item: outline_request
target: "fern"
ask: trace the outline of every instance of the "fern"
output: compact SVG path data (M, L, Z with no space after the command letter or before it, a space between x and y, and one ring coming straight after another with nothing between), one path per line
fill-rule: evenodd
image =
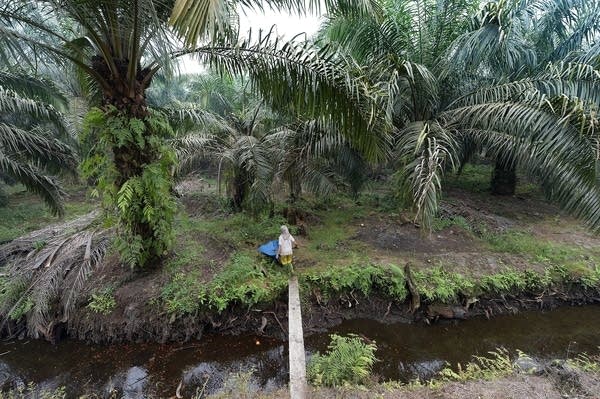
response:
M164 138L173 135L172 129L160 114L152 114L143 120L129 117L122 114L112 107L105 112L92 108L85 120L82 141L97 141L94 149L83 162L81 170L84 175L97 181L96 191L102 195L108 218L115 217L118 223L118 236L116 242L122 261L133 268L142 267L165 254L171 248L174 238L172 227L176 206L171 194L171 173L174 167L175 156L172 150L165 145ZM121 172L117 171L116 158L121 148L136 155L137 159L127 161L134 169L121 167Z
M340 336L333 334L327 352L322 355L318 353L312 356L309 362L307 371L308 377L312 384L319 386L321 385L334 387L349 384L365 384L369 379L371 375L373 365L376 361L375 354L377 348L375 343L367 343L355 334L351 334L346 337Z

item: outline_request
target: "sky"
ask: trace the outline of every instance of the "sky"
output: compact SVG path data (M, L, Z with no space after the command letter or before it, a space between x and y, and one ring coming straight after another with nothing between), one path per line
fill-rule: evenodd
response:
M276 33L284 38L289 39L300 33L305 33L310 36L317 32L321 19L319 16L299 16L267 10L263 12L246 11L245 15L242 11L240 14L240 32L244 33L252 28L253 35L260 29L267 32L274 25L276 25ZM197 62L189 57L184 59L181 67L182 73L199 73L205 69Z

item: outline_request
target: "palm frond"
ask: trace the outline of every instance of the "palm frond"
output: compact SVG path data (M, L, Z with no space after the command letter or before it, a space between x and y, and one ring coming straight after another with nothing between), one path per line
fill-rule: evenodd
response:
M458 159L458 145L451 131L436 121L429 121L425 122L416 122L409 125L399 133L399 140L396 146L397 150L397 156L401 166L395 177L397 181L402 200L415 207L416 219L420 220L425 229L429 231L433 218L437 213L442 184L442 178L446 169L455 167Z
M0 304L0 314L3 326L10 316L11 312L25 300L31 301L33 308L26 313L27 335L33 338L41 338L52 339L55 326L68 319L73 307L81 301L81 295L89 278L102 260L114 233L109 229L94 229L99 213L93 212L80 218L58 225L53 225L28 234L0 247L0 264L5 272L5 278L11 283L21 281L25 288L16 302ZM42 242L46 245L42 248L36 247Z
M551 97L564 95L570 97L576 97L584 101L600 106L600 91L598 87L600 83L600 74L592 65L579 63L560 63L558 64L549 64L546 69L536 76L502 84L491 85L482 87L455 100L447 108L452 108L461 106L497 102L520 98L525 99L542 95Z
M56 180L45 175L42 171L30 164L20 162L16 159L10 157L0 151L0 172L11 177L25 186L28 190L37 194L44 200L54 214L58 215L62 215L64 211L62 204L62 200L64 194L60 186Z
M183 38L189 47L195 47L203 39L210 40L219 34L227 33L231 25L230 21L237 15L236 5L257 10L272 9L286 11L302 15L309 13L319 13L323 10L340 10L345 13L367 14L371 12L377 7L377 2L370 0L327 0L323 1L311 0L243 0L236 2L226 2L215 0L176 0L170 19L175 31Z
M55 109L63 111L68 108L68 100L65 96L54 83L47 79L41 78L35 78L25 73L15 73L11 71L4 70L0 70L0 87L18 94L20 96L37 100L47 104L52 105Z
M76 175L77 165L77 160L74 152L72 148L61 141L52 137L50 134L38 128L30 130L23 130L14 125L5 124L0 122L0 151L6 154L10 154L23 160L27 160L37 165L42 165L44 169L54 172L66 171Z
M71 126L61 113L56 110L53 106L33 99L20 96L15 92L0 87L0 113L19 115L21 119L26 116L30 117L37 125L44 121L51 124L63 138L72 138L74 135L71 130Z
M289 42L283 43L268 34L259 38L258 42L253 43L250 38L234 47L205 47L194 50L201 60L226 73L241 74L248 73L254 86L275 110L285 111L291 108L309 118L327 115L348 138L358 148L371 160L381 158L386 133L380 117L381 110L370 86L359 78L355 78L349 75L344 60L337 57L326 48L318 49L308 43ZM372 134L362 134L369 130Z

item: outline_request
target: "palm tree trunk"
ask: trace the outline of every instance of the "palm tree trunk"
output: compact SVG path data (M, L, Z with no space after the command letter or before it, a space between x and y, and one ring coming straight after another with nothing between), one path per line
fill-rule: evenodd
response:
M516 167L508 165L499 161L496 161L494 169L492 176L491 185L491 190L492 194L505 196L514 195L515 193L517 179L516 174Z
M291 174L288 179L288 183L290 191L288 202L288 206L285 212L285 216L287 220L288 224L294 225L297 223L298 215L298 211L296 207L296 201L300 198L301 192L301 186L300 179L295 174Z
M232 201L233 206L236 211L240 211L244 202L246 195L246 180L243 172L237 172L233 180Z
M107 69L105 60L98 56L93 58L93 68L111 83L111 90L105 90L103 94L103 109L108 115L112 115L132 121L137 120L136 124L143 123L143 132L140 137L133 135L134 130L130 124L125 124L135 139L124 141L118 138L119 133L118 129L113 132L112 145L112 157L116 173L114 181L118 193L124 184L132 179L142 177L145 170L148 166L158 163L161 158L160 147L153 142L160 138L148 122L149 113L146 101L145 91L149 83L148 75L151 71L144 69L138 69L135 79L129 80L127 72L130 63L126 60L114 60L121 72L120 76L116 76ZM139 261L136 266L154 265L159 263L154 261L164 252L161 240L165 239L157 231L157 225L144 216L143 212L127 210L127 220L122 219L122 227L129 238L140 237L144 247L143 251L149 252L149 258ZM156 212L160 212L161 205L152 199L152 193L145 191L137 201L153 208ZM140 205L132 202L131 206L136 207ZM165 176L168 180L171 176Z

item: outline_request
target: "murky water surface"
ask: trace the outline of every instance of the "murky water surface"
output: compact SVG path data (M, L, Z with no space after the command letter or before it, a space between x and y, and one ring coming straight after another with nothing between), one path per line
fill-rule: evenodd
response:
M253 384L268 389L284 385L287 379L287 352L283 342L245 334L245 336L205 336L202 341L182 344L165 344L87 345L72 341L66 341L54 346L42 341L17 341L0 343L0 385L6 386L32 381L43 387L66 386L69 393L93 392L101 396L116 389L126 397L145 397L149 392L163 398L173 396L180 381L188 393L199 387L207 393L219 390L227 378L236 372L253 370ZM539 359L564 358L581 352L598 353L600 342L600 306L566 307L550 312L525 312L515 315L498 316L490 320L478 319L428 326L421 324L383 324L370 320L357 320L347 321L329 331L336 334L357 333L376 341L378 346L376 371L382 378L407 381L418 376L427 378L433 375L448 362L452 364L468 362L473 355L481 355L502 346L512 351L519 349ZM329 334L319 334L305 338L308 353L326 349Z

